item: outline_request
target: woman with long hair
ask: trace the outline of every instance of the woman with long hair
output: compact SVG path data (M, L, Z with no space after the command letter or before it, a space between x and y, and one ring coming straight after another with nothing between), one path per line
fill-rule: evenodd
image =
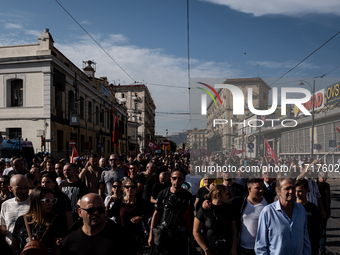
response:
M193 234L197 242L204 252L203 254L209 255L216 254L228 254L237 255L237 229L236 222L231 210L230 205L227 204L229 196L227 187L223 185L215 185L206 196L212 203L210 210L206 210L201 207L196 214L194 221ZM203 233L200 232L203 228Z
M54 196L57 200L56 204L53 206L52 211L56 214L60 215L61 219L66 222L68 229L73 225L73 220L71 202L67 195L60 191L56 179L54 175L50 173L44 173L41 179L41 186L45 187L51 190Z
M110 217L114 216L118 224L123 226L134 236L137 241L138 245L140 245L139 249L142 253L143 246L142 242L143 232L143 227L142 222L146 214L147 206L143 199L136 197L136 193L137 183L133 180L126 176L122 182L123 186L123 191L125 196L115 202L111 209L108 212L108 216Z
M50 189L44 187L38 186L32 192L30 196L30 206L28 212L17 219L13 232L12 249L15 254L20 254L29 240L29 232L36 240L40 239L44 236L43 242L47 248L48 254L55 254L58 247L56 244L56 239L63 236L67 229L65 223L56 214L52 213L53 204L55 204L57 200ZM28 230L27 228L25 222L25 217L28 224ZM44 237L45 230L46 232Z

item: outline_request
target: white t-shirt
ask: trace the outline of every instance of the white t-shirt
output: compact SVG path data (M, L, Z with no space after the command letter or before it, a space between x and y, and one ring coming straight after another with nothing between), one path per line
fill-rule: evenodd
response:
M7 231L7 235L6 239L9 244L9 246L12 241L12 234L15 224L16 221L19 216L23 215L28 212L29 208L29 198L28 196L27 200L20 202L15 201L15 198L10 199L4 202L3 203L1 208L0 219L0 225L2 226L6 226Z
M189 183L190 183L191 189L191 194L195 196L196 196L197 193L200 185L200 182L202 178L202 176L198 174L196 174L193 176L192 177L189 173L187 176L186 174L186 179L185 181Z
M254 205L250 203L248 199L247 200L247 204L242 215L241 221L241 227L239 237L239 245L244 248L247 249L254 249L255 245L255 241L257 233L258 225L258 221L260 214L262 210L267 204L267 202L265 198L261 201L261 203Z

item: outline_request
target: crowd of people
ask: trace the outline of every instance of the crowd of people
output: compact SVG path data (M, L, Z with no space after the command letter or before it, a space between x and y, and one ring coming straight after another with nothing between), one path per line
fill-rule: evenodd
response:
M320 161L307 158L281 160L251 159L216 155L197 157L175 154L158 157L139 154L135 157L112 154L107 159L93 154L82 158L76 157L73 164L66 158L58 160L49 155L42 158L36 157L29 162L24 158L13 157L9 160L0 159L0 246L1 254L35 254L144 254L146 245L150 247L150 254L184 254L188 255L209 254L325 254L327 220L330 216L330 187L327 181L327 173L322 172L317 176L313 175L313 169ZM286 172L270 173L269 166L289 166L304 170L293 176ZM258 166L260 171L245 175L240 169L245 166ZM237 171L229 172L217 171L212 166L234 166Z

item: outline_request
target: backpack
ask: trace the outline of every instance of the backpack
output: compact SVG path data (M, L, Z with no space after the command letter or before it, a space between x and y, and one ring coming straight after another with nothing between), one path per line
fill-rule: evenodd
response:
M21 255L48 255L48 251L46 246L44 242L43 243L44 238L46 235L56 216L55 215L50 224L45 231L43 235L40 240L38 235L36 235L32 238L31 232L29 228L26 215L24 215L25 227L26 225L27 232L29 236L29 240L30 240L25 246L22 251Z

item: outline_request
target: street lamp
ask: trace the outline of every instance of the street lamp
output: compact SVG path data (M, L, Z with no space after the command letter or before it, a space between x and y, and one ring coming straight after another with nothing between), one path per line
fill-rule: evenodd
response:
M314 112L315 102L314 104L315 98L314 100L315 92L315 78L313 81L313 86L310 85L307 81L301 80L302 81L298 84L302 86L305 84L303 82L307 83L312 90L312 127L311 144L311 157L313 160L314 144Z

